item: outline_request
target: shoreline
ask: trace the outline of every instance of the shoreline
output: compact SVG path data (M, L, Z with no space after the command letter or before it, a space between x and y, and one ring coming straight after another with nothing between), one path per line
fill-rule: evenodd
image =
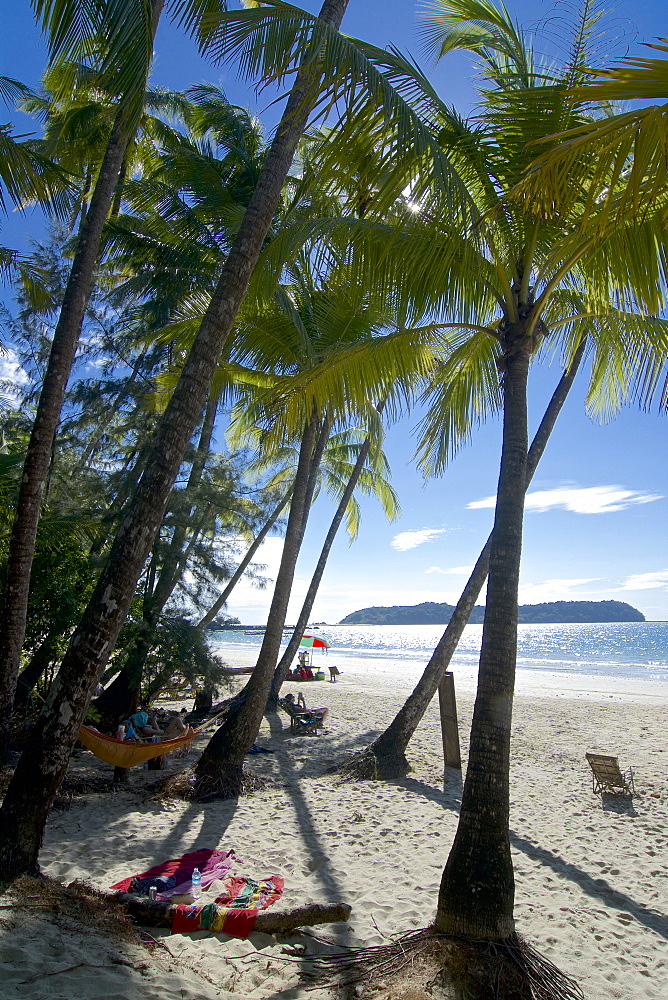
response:
M621 700L643 704L668 705L668 680L581 673L570 670L547 669L533 670L517 666L515 697L538 697L595 701ZM399 658L376 656L366 658L358 654L352 655L331 650L327 657L316 654L313 666L325 668L335 664L345 677L346 683L357 685L360 691L373 696L392 687L392 692L405 696L412 691L419 679L426 664L411 660L407 671ZM257 653L256 648L240 647L218 647L213 651L233 669L249 668L254 665ZM454 660L451 668L454 675L456 691L464 694L475 695L477 672L470 664ZM294 688L306 692L335 686L327 680L296 683ZM344 681L342 676L337 683ZM289 680L284 686L289 687Z

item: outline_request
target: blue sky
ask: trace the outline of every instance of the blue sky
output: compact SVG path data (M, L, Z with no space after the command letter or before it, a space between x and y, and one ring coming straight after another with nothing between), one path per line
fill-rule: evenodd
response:
M627 600L652 620L668 620L668 484L665 416L626 407L615 420L601 427L584 414L585 373L576 382L528 494L520 598L523 604L554 600ZM311 620L335 622L358 608L374 605L408 605L428 601L455 603L491 527L500 450L500 424L493 420L477 432L470 447L460 453L443 477L425 484L411 461L413 416L389 429L386 446L402 508L401 518L388 524L376 502L362 499L363 516L359 539L351 546L343 534L336 540ZM157 35L154 83L179 89L203 80L222 85L231 100L254 108L270 126L276 120L276 107L267 109L268 99L237 80L233 68L208 66L174 27L164 24ZM407 0L351 0L343 30L381 45L394 44L421 59L416 13L425 5ZM0 0L3 30L0 72L36 85L45 58L27 0ZM606 23L617 55L639 51L639 42L668 36L668 14L664 0L648 0L642 6L625 0ZM559 52L570 3L506 0L506 6L528 26L543 25L546 50ZM323 496L314 507L298 570L288 620L295 618L334 508ZM465 112L472 96L471 64L460 54L429 70L430 77L443 96ZM264 622L271 594L242 583L230 600L228 611L248 623ZM534 431L560 374L556 366L536 365L531 378L531 427ZM13 215L2 232L6 245L21 246L27 234L39 235L42 225L39 217ZM282 542L278 537L267 540L257 561L265 562L269 578L276 571ZM314 11L320 4L309 1L303 6ZM24 118L17 125L28 130L31 124Z

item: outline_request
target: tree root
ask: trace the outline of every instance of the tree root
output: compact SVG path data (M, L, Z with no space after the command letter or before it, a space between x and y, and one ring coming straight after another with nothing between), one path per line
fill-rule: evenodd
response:
M192 801L207 802L216 799L227 799L252 794L267 787L267 782L249 768L240 767L221 771L198 773L196 768L187 768L164 779L152 786L158 798L180 798Z
M496 942L451 937L438 931L432 926L399 937L389 944L371 948L343 949L335 953L309 959L310 978L333 985L349 987L355 984L372 980L376 989L380 986L380 981L400 977L410 967L415 967L414 974L423 978L425 989L431 997L435 986L441 985L449 997L453 991L460 1000L585 1000L578 984L541 955L523 938L515 934L505 940Z
M389 754L379 752L373 743L367 748L354 754L334 769L341 783L362 780L395 780L406 776L411 770L405 755Z

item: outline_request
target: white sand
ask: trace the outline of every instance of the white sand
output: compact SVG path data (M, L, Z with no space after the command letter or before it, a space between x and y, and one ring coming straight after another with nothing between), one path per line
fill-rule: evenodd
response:
M275 782L266 792L235 802L200 804L146 801L133 791L89 795L51 817L41 858L45 872L64 882L83 877L102 888L161 861L198 848L233 848L243 859L233 873L257 876L280 874L287 883L281 907L308 901L347 900L353 908L349 924L316 928L317 937L357 945L379 944L399 933L428 924L433 917L441 871L456 828L462 776L451 770L444 779L437 709L433 706L408 750L414 772L402 782L339 784L324 769L350 751L364 746L387 725L404 699L406 690L393 693L382 668L371 671L337 659L343 674L338 683L302 684L309 705L329 704L328 732L316 737L290 735L286 717L264 721L259 741L277 752L248 758L250 765ZM619 684L556 674L519 676L513 741L511 826L518 929L560 968L578 978L588 1000L668 999L668 683ZM204 932L183 936L152 930L170 949L150 955L139 945L118 944L65 917L55 918L38 909L0 909L4 998L98 1000L191 1000L215 997L256 1000L283 997L334 997L334 991L297 987L298 959L285 948L321 948L311 936L277 940L255 932L246 942ZM611 752L635 769L637 794L632 800L606 801L592 793L585 751ZM457 680L460 731L464 760L472 705L472 681ZM73 768L111 771L85 751L74 759ZM157 775L135 769L132 779L138 788Z

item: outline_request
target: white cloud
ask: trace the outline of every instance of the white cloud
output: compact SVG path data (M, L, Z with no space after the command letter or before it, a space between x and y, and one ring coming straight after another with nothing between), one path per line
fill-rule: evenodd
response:
M651 573L635 574L628 577L620 589L623 590L639 590L659 588L668 589L668 569Z
M398 534L393 538L391 543L392 547L399 551L405 551L416 547L425 543L430 542L440 535L445 533L446 529L436 529L424 528L418 530L402 532Z
M553 578L538 584L521 584L519 590L519 600L521 604L528 603L538 603L562 600L585 599L588 595L581 593L573 593L575 589L596 581L600 578L577 578L565 579Z
M562 487L528 493L525 502L525 508L529 511L544 512L553 508L562 508L572 512L584 514L598 514L624 510L633 505L643 504L662 499L661 494L642 493L617 486L601 486L588 488ZM490 508L495 506L496 498L492 496L468 504L468 509Z
M6 355L0 358L0 380L20 386L26 384L28 380L27 375L18 361L15 352L10 349ZM14 399L18 402L19 397L18 393L9 386L2 389L3 394Z
M471 573L474 567L472 566L466 566L454 567L447 569L443 569L437 566L431 566L424 572L428 574L435 573L446 575L466 575Z

